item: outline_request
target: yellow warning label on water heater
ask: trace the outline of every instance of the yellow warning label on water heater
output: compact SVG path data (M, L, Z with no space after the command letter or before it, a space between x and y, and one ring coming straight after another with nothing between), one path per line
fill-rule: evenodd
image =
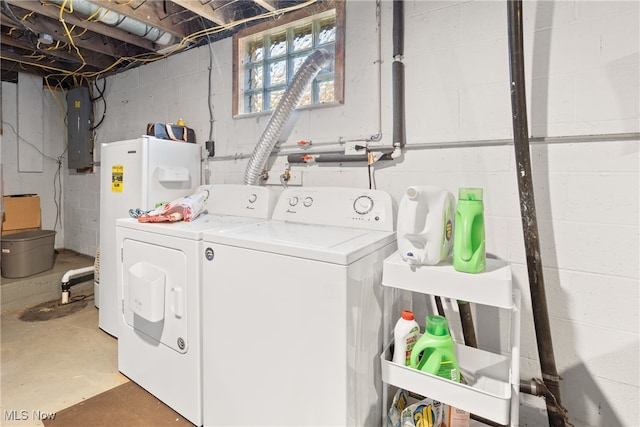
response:
M81 107L81 101L77 100L75 100L74 105L75 108L78 109Z
M123 179L124 165L112 165L112 192L123 192Z

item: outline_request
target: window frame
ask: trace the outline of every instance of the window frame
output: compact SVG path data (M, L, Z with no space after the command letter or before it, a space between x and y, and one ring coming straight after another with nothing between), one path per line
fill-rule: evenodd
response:
M331 103L313 104L305 105L297 108L307 109L335 105L344 104L344 91L345 13L344 0L330 0L316 3L303 9L287 14L276 19L263 22L236 32L232 37L233 62L232 67L233 80L232 85L232 116L237 118L271 114L274 109L247 113L239 110L244 104L244 59L241 55L245 51L240 44L242 39L256 37L265 32L274 33L278 31L291 31L293 26L302 25L306 19L311 21L321 14L335 9L335 22L336 30L335 39L334 90L334 99ZM288 53L287 57L292 56ZM288 83L284 87L288 87Z

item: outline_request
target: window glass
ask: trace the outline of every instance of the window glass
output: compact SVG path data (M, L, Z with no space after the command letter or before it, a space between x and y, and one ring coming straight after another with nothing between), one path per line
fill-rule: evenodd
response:
M334 61L321 70L313 81L306 89L299 105L308 106L316 104L342 102L344 84L342 80L344 65L344 5L339 1L336 5L325 7L320 6L317 15L297 14L294 19L281 19L257 25L255 30L249 27L234 35L234 67L237 71L234 75L234 115L269 111L275 109L279 101L293 78L305 60L311 53L320 48L329 50L334 57ZM288 22L290 22L273 28L273 22ZM335 83L336 75L340 76L341 82Z
M263 67L261 64L257 66L248 69L248 76L247 89L255 89L262 88L264 83L263 82Z
M320 27L318 40L318 44L323 44L335 42L336 38L336 34L335 17L331 17L333 18L328 18L320 21Z
M313 46L313 41L312 24L310 23L302 27L295 28L293 32L293 50L294 52L311 49Z
M261 92L259 93L254 93L247 96L246 102L245 102L248 107L249 110L254 112L258 112L262 111L263 101L263 93Z
M273 86L286 84L287 82L286 64L287 60L282 60L280 61L272 62L269 66L269 86Z
M270 110L274 110L277 106L277 105L285 91L284 89L279 89L281 90L277 90L271 91L269 93L269 108Z
M333 79L332 80L324 81L318 83L319 103L326 103L333 102L334 98L335 88Z
M282 32L282 33L274 35L270 37L269 52L269 57L273 58L281 56L286 55L287 51L287 37L286 32Z
M264 48L263 39L258 41L250 42L248 45L249 62L258 62L263 60L264 56Z

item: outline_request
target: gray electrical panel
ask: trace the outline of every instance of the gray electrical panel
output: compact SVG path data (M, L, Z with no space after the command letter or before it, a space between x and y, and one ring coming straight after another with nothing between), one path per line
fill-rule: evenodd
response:
M67 120L68 142L68 169L84 169L93 166L93 144L91 136L91 102L88 88L84 87L79 87L67 91Z

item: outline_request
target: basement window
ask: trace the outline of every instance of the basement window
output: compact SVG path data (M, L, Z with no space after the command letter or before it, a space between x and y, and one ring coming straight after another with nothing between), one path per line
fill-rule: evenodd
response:
M243 30L233 36L234 63L233 70L233 116L269 112L274 110L298 69L309 55L317 49L327 49L333 56L333 62L321 70L305 92L298 107L311 107L322 104L339 104L343 102L344 75L344 1L331 2L322 3Z

